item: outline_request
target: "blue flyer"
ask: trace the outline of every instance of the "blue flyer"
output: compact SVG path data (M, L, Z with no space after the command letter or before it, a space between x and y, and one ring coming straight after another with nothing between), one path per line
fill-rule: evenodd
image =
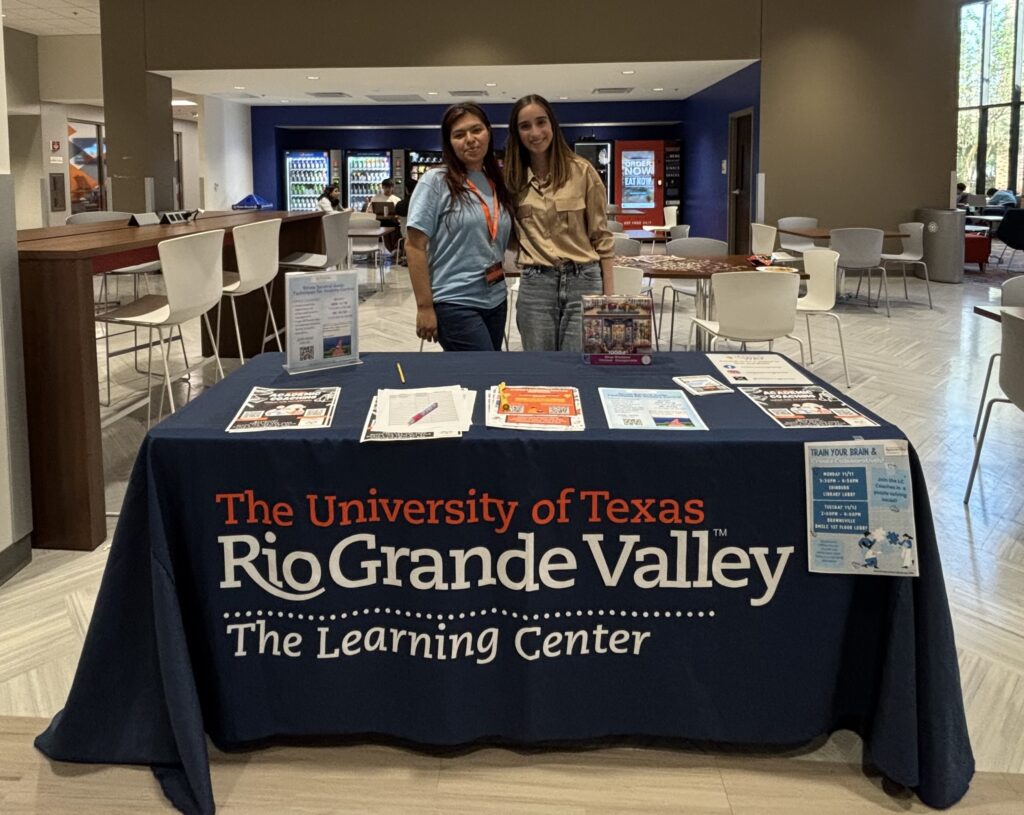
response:
M809 442L805 444L807 490L808 564L810 572L840 574L918 576L912 491L907 440L872 440L847 442Z

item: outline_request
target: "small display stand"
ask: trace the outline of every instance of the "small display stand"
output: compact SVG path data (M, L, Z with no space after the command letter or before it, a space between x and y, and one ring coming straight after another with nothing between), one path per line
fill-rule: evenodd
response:
M582 300L582 344L584 361L590 364L603 365L646 365L652 362L653 319L651 298L646 295L583 295Z
M324 272L294 272L286 275L287 361L284 367L291 374L312 370L359 363L358 348L358 271L328 271Z

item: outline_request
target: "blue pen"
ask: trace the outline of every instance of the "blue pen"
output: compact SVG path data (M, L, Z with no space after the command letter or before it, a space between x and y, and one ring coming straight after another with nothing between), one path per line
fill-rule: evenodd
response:
M422 410L411 417L408 422L409 425L415 424L438 407L438 402L433 402Z

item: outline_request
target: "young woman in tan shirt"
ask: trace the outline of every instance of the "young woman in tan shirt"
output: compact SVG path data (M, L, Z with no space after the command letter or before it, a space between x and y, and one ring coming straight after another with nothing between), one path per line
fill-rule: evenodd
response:
M581 295L612 292L613 237L607 227L605 190L595 169L568 148L550 104L541 96L531 95L519 99L512 108L505 157L505 179L516 209L515 228L519 246L518 263L522 270L517 309L517 322L524 350L581 351Z

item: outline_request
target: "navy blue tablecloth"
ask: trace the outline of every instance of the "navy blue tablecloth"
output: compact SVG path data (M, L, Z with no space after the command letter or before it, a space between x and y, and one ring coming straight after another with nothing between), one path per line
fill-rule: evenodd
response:
M609 431L597 387L673 388L672 376L715 372L703 354L661 354L650 367L591 368L570 354L368 354L362 365L289 377L278 354L258 357L147 434L135 465L70 698L35 744L51 759L152 765L170 800L183 812L213 812L206 737L222 749L237 749L278 736L381 734L439 746L487 739L532 742L630 735L677 737L751 745L799 745L843 727L861 734L872 762L931 806L948 807L963 797L973 772L951 624L925 482L912 453L919 578L831 576L807 572L804 441L905 438L892 424L871 428L782 430L740 393L692 398L710 432ZM479 391L472 430L460 440L358 444L369 401L379 387L400 387L394 363L401 361L409 388L457 384ZM483 394L498 381L524 385L577 385L588 427L581 433L516 432L483 427ZM224 429L254 385L282 387L342 386L332 428L229 435Z

